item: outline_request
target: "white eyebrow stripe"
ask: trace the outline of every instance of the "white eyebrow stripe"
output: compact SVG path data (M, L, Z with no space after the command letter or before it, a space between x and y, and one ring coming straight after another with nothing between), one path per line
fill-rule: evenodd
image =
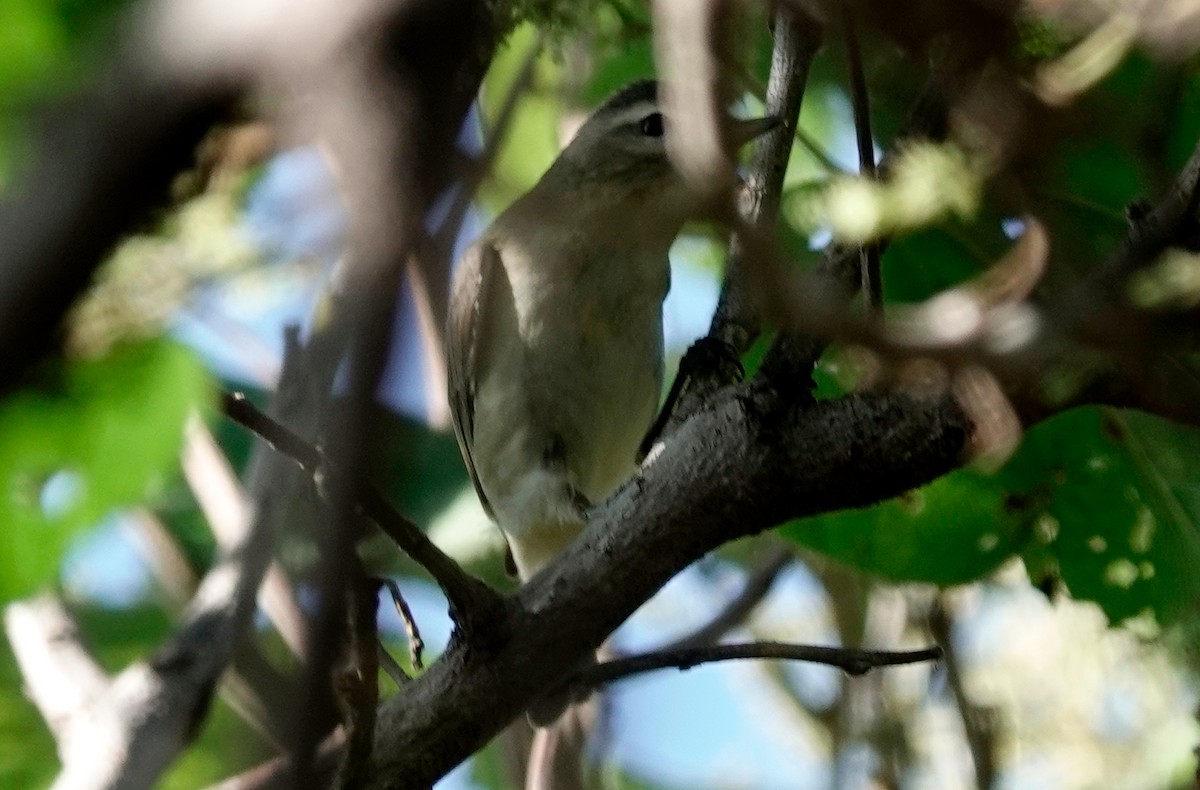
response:
M660 108L655 102L647 101L643 101L621 110L613 115L610 122L609 127L612 128L640 120L648 115L656 112L660 112Z

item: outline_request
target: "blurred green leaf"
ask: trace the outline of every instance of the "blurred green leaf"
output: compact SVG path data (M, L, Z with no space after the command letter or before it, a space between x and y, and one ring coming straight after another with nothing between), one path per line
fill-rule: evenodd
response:
M561 67L544 53L539 55L532 82L518 103L491 171L480 192L480 199L489 210L498 212L531 187L555 159L559 151L558 130L560 103L553 87L558 81ZM515 31L493 61L484 83L481 95L489 132L518 77L529 53L537 38L537 31L526 24Z
M61 20L57 17L51 5L43 0L5 0L0 6L0 94L11 100L12 92L33 81L45 78L57 62L64 58L67 48L67 35Z
M1089 408L1072 411L1031 432L1017 455L1001 475L1013 492L1030 503L1038 541L1029 548L1027 561L1035 567L1052 560L1073 597L1096 601L1114 623L1150 611L1162 625L1172 623L1193 612L1200 595L1200 508L1200 431L1139 413Z
M591 77L581 98L586 106L591 107L597 106L613 93L632 82L655 77L654 64L651 39L647 36L641 36L632 40L626 41L609 56L600 63Z
M791 522L780 530L785 537L848 564L892 580L918 580L948 585L972 581L992 571L1022 547L1030 534L1020 514L1010 511L1003 491L993 478L971 470L960 470L917 490L871 508L843 511Z
M789 523L780 531L792 540L858 568L892 579L954 584L978 579L1015 554L1021 554L1034 579L1052 571L1059 574L1074 597L1099 603L1113 624L1149 611L1164 626L1194 612L1200 590L1200 488L1200 430L1178 426L1140 413L1086 407L1065 413L1031 430L1017 453L996 476L962 469L918 490L868 509L835 513Z
M0 540L0 600L27 594L53 578L65 546L75 532L96 522L114 508L142 500L160 483L163 473L174 467L181 444L183 419L208 393L207 377L198 361L184 348L164 339L116 349L103 359L68 364L59 371L53 386L20 392L0 405L0 484L5 492L0 502L0 518L6 527Z
M46 787L50 785L59 767L55 743L36 709L22 693L22 680L8 642L0 639L0 788L29 788Z
M984 267L959 238L941 227L934 227L901 236L890 244L881 261L884 296L888 302L918 302L929 298L943 290L960 284L981 271Z

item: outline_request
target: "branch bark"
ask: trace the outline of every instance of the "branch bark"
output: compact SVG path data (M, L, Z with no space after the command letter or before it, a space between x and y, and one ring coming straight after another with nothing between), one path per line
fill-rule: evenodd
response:
M762 659L812 662L837 667L852 675L862 675L874 668L939 660L942 656L942 649L934 647L911 651L883 651L770 642L754 642L741 644L726 644L669 649L625 657L593 665L566 680L566 685L583 690L590 690L638 674L671 668L683 671L705 664L733 660Z
M680 570L723 542L765 530L789 518L842 508L865 506L931 480L955 467L969 428L954 403L919 401L902 396L862 395L799 409L749 384L736 387L685 424L641 474L600 509L582 536L517 594L506 628L488 646L454 639L445 655L421 677L384 702L379 717L370 788L424 788L481 746L590 654L612 630ZM859 481L853 488L841 484L848 478Z

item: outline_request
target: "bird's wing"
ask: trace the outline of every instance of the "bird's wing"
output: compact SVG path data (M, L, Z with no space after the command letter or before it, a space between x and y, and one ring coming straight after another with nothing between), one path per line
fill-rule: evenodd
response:
M497 284L505 275L498 251L490 243L482 242L471 247L465 255L456 274L451 296L447 334L448 387L453 425L466 466L481 503L488 516L494 519L495 515L480 483L473 455L475 400L484 330L487 325L486 307L495 302L490 298Z

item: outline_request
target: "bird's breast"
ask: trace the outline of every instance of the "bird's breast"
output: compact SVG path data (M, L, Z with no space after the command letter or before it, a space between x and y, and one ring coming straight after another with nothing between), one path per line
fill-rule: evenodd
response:
M526 373L531 391L545 391L549 396L547 402L536 404L535 418L544 420L560 434L569 453L565 460L580 490L591 499L602 499L635 471L638 445L655 416L662 384L663 366L662 304L669 275L666 253L641 256L611 252L576 261L570 278L552 277L528 303L535 313L526 317Z

